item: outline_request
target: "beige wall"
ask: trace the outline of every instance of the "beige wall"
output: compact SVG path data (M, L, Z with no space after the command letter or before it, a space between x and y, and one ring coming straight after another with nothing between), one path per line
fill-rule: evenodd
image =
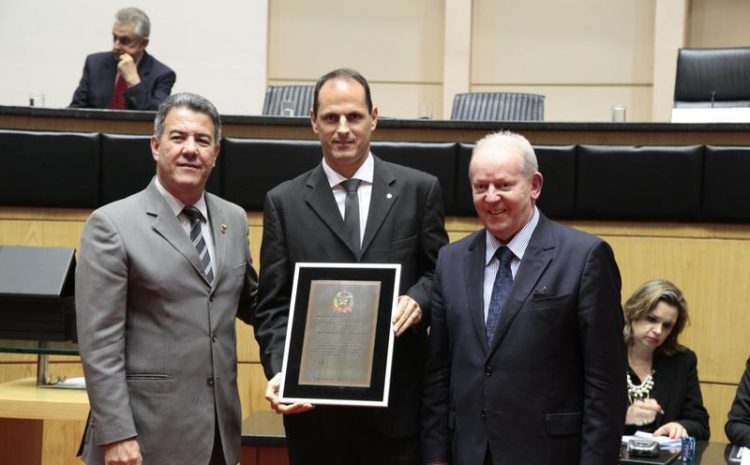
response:
M750 21L750 3L745 0L691 0L688 21L688 32L686 46L691 47L721 47L750 46L750 29L747 25Z
M676 51L681 46L704 47L750 45L750 30L746 27L750 14L750 3L740 0L531 0L523 2L508 0L432 0L365 2L349 2L345 9L336 1L275 0L269 3L268 84L313 83L318 76L336 67L347 66L360 70L373 84L373 98L384 116L416 118L419 101L432 103L435 117L449 118L454 93L474 91L510 91L546 94L545 121L610 121L612 105L626 105L628 121L668 121L672 105Z
M443 60L443 0L384 0L377 2L343 2L332 0L307 1L301 0L273 0L269 6L269 47L268 84L304 83L313 84L318 77L326 72L339 67L351 67L363 73L372 84L373 96L382 116L413 118L417 116L419 101L440 103Z

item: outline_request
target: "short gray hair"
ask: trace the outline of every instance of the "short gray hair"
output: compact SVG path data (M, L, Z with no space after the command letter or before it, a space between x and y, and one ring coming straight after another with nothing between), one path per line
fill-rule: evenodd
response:
M538 171L538 164L535 152L529 141L522 135L505 130L490 134L484 137L477 142L472 152L472 157L481 150L489 148L493 148L501 150L509 146L514 147L520 150L522 157L522 172L525 176L530 177ZM468 175L471 176L471 171Z
M168 114L172 109L183 107L191 110L195 112L204 114L208 116L212 119L214 126L214 137L216 145L220 143L221 135L221 120L218 112L215 106L207 99L199 95L191 93L184 92L182 93L174 94L165 99L159 107L155 118L154 125L155 135L160 138L163 134L165 121Z
M150 33L150 20L146 13L141 9L133 7L127 7L116 11L115 18L116 23L121 24L133 25L135 34L141 38L149 37Z

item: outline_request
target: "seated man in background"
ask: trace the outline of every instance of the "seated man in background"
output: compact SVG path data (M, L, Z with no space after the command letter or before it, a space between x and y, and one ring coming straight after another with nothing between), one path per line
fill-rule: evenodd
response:
M725 428L726 434L731 443L745 447L750 447L750 359L748 359L745 370L739 383L736 395L728 415L728 419Z
M139 9L130 7L119 10L116 14L113 29L113 51L90 54L86 59L82 77L69 106L75 108L100 108L138 110L156 110L165 98L169 96L177 77L174 71L144 51L149 43L150 21L146 13Z

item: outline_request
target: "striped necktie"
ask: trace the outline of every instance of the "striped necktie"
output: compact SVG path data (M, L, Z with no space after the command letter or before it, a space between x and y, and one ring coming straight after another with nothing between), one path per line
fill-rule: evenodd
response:
M200 211L192 206L183 208L183 212L190 221L190 239L198 252L199 260L201 268L209 283L213 282L214 276L210 256L206 242L201 232L201 223L204 219Z

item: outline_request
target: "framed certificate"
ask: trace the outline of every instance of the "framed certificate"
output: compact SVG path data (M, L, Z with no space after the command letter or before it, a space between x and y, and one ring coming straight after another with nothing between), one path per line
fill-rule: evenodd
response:
M306 402L318 404L387 407L388 401L394 334L391 325L392 314L397 305L400 277L400 264L387 264L296 263L282 371L283 375L279 398L285 403Z

